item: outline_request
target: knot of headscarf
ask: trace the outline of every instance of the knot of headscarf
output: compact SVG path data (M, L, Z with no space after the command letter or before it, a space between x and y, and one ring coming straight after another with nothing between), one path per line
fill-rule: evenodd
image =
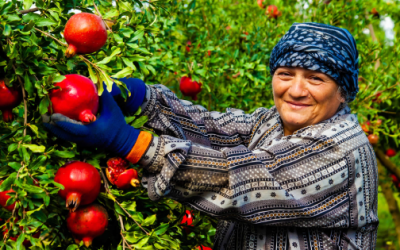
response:
M273 49L270 60L270 71L272 76L278 67L300 67L305 69L314 70L326 74L332 78L343 88L347 95L347 101L350 102L354 100L358 90L358 53L355 41L352 35L345 29L323 24L315 23L294 23L286 34L281 39Z

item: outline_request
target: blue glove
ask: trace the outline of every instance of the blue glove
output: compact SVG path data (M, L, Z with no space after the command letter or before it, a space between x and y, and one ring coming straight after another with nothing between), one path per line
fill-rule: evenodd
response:
M120 109L110 93L105 89L100 99L100 112L95 122L85 125L77 121L57 113L50 116L51 121L46 121L44 117L44 126L58 137L65 140L74 142L82 146L92 148L101 148L115 153L124 157L127 156L137 140L140 130L134 128L126 123L123 115Z
M127 88L131 92L131 96L128 97L126 101L125 100L121 95L121 90L115 83L112 88L111 94L117 102L120 107L121 107L122 111L132 115L137 111L140 105L142 105L144 99L146 94L146 88L145 84L142 80L134 78L122 78L118 80L126 84Z

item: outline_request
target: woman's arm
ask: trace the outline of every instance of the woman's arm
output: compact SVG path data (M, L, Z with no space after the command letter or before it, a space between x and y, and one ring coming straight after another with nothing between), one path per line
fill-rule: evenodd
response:
M375 157L372 149L358 123L346 121L332 127L327 124L326 131L314 131L310 128L284 142L274 141L271 145L263 146L256 150L250 150L244 145L216 150L169 136L163 136L154 139L151 146L140 162L148 174L143 180L148 189L150 198L154 200L166 195L185 203L199 210L221 218L231 218L257 224L302 227L324 227L328 228L339 227L359 227L371 223L377 223L376 210L377 175Z
M177 138L188 140L217 149L224 147L229 147L241 145L248 145L255 122L259 117L269 112L264 108L257 109L253 114L245 114L242 110L234 109L227 109L226 113L222 113L214 111L211 112L202 106L193 104L189 101L181 100L170 90L166 87L162 85L146 85L146 97L142 107L142 115L146 115L150 118L146 125L157 130L160 134L167 135L171 135Z

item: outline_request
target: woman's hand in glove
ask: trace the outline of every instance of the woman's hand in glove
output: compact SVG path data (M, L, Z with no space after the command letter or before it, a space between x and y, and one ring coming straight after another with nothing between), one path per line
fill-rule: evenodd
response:
M121 91L118 86L114 84L112 89L111 94L117 102L123 112L125 112L130 115L133 115L143 103L146 93L146 85L142 80L134 78L122 78L118 80L126 84L127 89L132 93L127 97L126 101L122 96ZM122 90L125 91L127 90Z

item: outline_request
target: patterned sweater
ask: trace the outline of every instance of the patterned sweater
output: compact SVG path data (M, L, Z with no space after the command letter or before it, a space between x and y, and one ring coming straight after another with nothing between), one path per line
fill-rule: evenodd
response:
M280 117L275 107L270 109L260 108L251 114L245 114L242 110L228 108L225 113L207 111L204 107L177 98L175 94L163 85L148 85L142 114L148 116L149 120L146 125L155 129L162 136L153 138L147 150L139 161L145 172L142 182L147 189L151 199L156 201L162 196L168 196L219 219L213 250L226 249L289 249L293 250L366 249L375 249L378 222L377 213L377 165L374 152L359 124L356 116L346 106L331 118L317 124L300 129L290 136L284 136Z

